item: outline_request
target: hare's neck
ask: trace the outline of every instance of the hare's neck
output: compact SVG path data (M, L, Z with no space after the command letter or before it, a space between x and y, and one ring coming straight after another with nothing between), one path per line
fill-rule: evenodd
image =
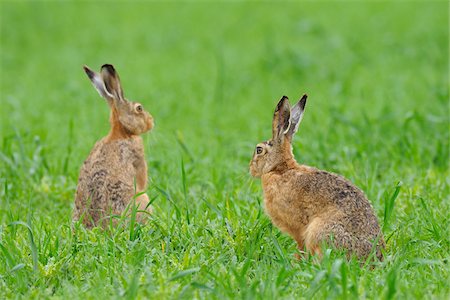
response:
M284 173L284 172L289 170L298 168L299 165L298 164L292 156L291 158L287 158L275 166L272 170L272 172L280 173Z
M283 144L281 152L282 159L281 159L280 163L276 165L273 169L273 171L282 173L283 172L288 170L297 168L299 166L295 159L293 155L291 144L287 142Z
M112 108L110 116L110 121L111 129L107 137L107 140L111 141L112 140L122 139L131 137L133 135L120 123L117 111L115 108Z

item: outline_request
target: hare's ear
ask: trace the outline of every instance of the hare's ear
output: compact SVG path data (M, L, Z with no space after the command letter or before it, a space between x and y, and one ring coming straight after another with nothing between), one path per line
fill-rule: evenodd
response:
M297 104L294 105L291 110L290 119L290 126L288 130L286 135L290 138L298 131L299 125L303 117L304 110L306 104L307 96L308 95L304 94Z
M101 76L97 73L92 70L89 67L85 66L83 68L87 75L98 92L102 97L109 101L113 98L113 95L108 92L103 81Z
M289 101L287 96L283 96L278 103L274 113L272 125L273 139L274 140L281 143L283 140L284 136L289 128L290 120L290 106Z
M113 95L116 100L124 100L123 92L121 86L119 75L111 64L104 64L101 68L101 73L103 81L108 92Z

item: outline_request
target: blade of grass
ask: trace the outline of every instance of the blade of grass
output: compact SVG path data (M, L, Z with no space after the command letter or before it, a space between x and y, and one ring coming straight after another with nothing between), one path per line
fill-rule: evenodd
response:
M34 240L33 232L30 225L22 221L16 221L9 224L7 225L10 226L14 226L19 225L23 226L28 229L30 247L33 265L34 272L38 272L38 262L37 249ZM30 223L30 218L29 216L28 223Z
M384 217L383 232L385 232L389 227L389 223L391 218L393 214L395 202L399 194L403 182L399 181L390 197L385 202L384 213Z

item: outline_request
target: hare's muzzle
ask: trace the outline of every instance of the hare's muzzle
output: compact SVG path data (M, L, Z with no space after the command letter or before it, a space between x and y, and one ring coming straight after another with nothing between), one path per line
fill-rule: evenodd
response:
M154 120L153 118L149 113L148 116L146 119L147 131L151 130L152 128L153 130L154 124Z
M249 168L249 172L252 177L258 177L258 173L256 169L257 169L256 162L254 158L252 158L252 160L250 162Z

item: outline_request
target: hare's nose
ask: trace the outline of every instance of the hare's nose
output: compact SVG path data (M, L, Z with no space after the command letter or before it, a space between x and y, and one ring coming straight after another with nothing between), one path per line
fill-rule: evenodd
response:
M154 120L152 116L150 114L149 117L147 119L147 126L148 130L152 129L154 126Z

